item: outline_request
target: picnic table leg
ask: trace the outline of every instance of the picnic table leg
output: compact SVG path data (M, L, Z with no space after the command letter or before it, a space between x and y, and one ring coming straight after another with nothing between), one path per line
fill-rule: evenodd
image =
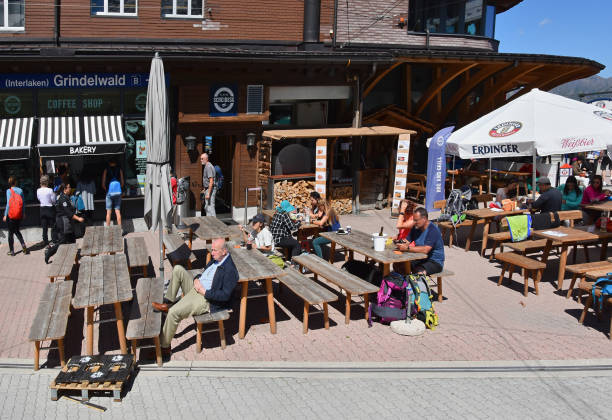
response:
M332 264L334 263L335 256L335 252L336 244L333 240L330 244L330 248L329 263Z
M490 228L490 226L492 222L485 222L483 230L483 234L481 248L481 256L485 257L484 256L487 248L487 239Z
M272 278L265 278L266 285L267 299L270 328L271 334L276 334L276 325L275 314L274 301L272 283Z
M239 339L243 339L245 335L245 325L247 305L248 287L248 282L242 282L241 297L240 303L239 326Z
M161 351L160 340L159 336L155 336L154 339L155 348L156 358L157 365L161 367L163 365Z
M601 242L600 260L602 261L606 259L607 255L608 241L608 237Z
M347 290L346 294L345 313L345 324L349 324L350 320L351 300L351 292L350 294Z
M123 319L121 307L121 302L116 302L112 305L114 305L117 329L119 341L121 352L123 354L128 354L126 341L124 324Z
M202 330L203 324L201 323L196 323L196 331L197 329L196 336L196 353L201 353L202 347Z
M34 370L37 371L39 370L39 365L40 345L40 341L34 341Z
M390 271L390 264L383 264L383 276L385 276L389 275Z
M551 250L552 248L552 240L548 238L544 249L543 252L541 261L545 264L546 264Z
M193 233L193 232L190 228L189 233L189 249L192 250Z
M365 293L363 296L364 300L365 320L368 321L369 319L369 293Z
M65 339L61 338L57 340L57 341L59 356L61 366L63 369L66 365L65 363L64 344L64 340Z
M568 246L567 244L563 244L561 249L561 253L559 263L559 268L558 281L557 290L562 290L563 281L565 276L565 272L567 259L567 252Z
M410 274L412 273L411 268L411 263L410 261L406 261L405 263L404 261L404 269L406 274Z
M466 243L465 252L469 251L471 244L475 231L477 224L477 219L473 219L472 221L472 225L470 229L470 232L467 238Z
M324 325L325 329L329 330L329 326L328 309L328 304L327 302L323 302L324 318Z
M93 353L93 314L94 310L93 306L86 307L86 323L87 327L86 332L86 354L91 356Z
M308 326L309 308L309 303L305 301L304 303L303 320L303 334L307 334L308 330Z

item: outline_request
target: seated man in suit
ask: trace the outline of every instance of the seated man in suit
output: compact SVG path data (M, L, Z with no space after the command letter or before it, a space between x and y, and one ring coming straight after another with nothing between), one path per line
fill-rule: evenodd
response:
M172 279L164 298L164 303L152 302L152 306L158 311L167 312L167 316L163 326L160 341L163 356L171 355L171 341L180 322L189 317L209 312L213 313L225 309L231 308L231 297L239 277L224 239L218 238L212 241L212 260L205 268L201 274L194 277L180 265L175 266L172 273ZM179 287L183 293L183 297L175 303Z

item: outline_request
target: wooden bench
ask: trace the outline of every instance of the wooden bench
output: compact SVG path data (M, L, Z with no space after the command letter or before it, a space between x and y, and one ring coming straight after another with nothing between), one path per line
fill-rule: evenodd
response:
M427 176L423 174L411 173L406 173L406 196L408 196L408 193L414 191L416 192L415 200L419 200L421 194L425 195L426 189Z
M315 282L319 275L346 292L345 309L345 324L349 324L350 318L350 313L353 295L363 296L365 313L365 319L368 320L369 294L378 292L379 288L344 270L335 266L313 254L305 254L294 257L293 261L310 270L314 275Z
M572 273L572 278L566 298L571 298L575 284L578 279L581 278L581 282L586 280L586 274L591 271L607 270L612 271L612 262L608 261L599 261L595 262L591 262L579 264L567 265L565 270ZM581 298L580 294L578 297L580 303Z
M167 256L172 265L185 263L188 269L191 269L191 265L196 259L195 255L187 245L179 234L171 233L163 235L163 254L165 258Z
M498 286L501 286L504 277L505 271L508 271L510 281L512 279L512 275L515 267L521 267L524 271L524 296L527 297L529 288L528 283L530 272L534 282L535 295L539 295L539 289L538 285L543 273L543 271L546 267L546 264L523 255L512 252L508 252L504 253L496 254L496 259L502 262L502 269L498 283Z
M456 234L456 229L462 227L468 226L471 227L472 225L472 220L466 220L461 222L454 226L451 221L446 221L436 222L441 231L442 237L444 238L448 230L449 234L449 239L448 246L451 247L453 243L453 237L457 241ZM493 200L494 196L493 194L478 194L471 197L476 200L479 204L483 203L485 207ZM442 211L444 211L446 204L446 200L441 200L434 203L434 208L438 208ZM477 221L477 224L484 224L485 220L481 219Z
M218 331L222 350L226 348L226 341L224 327L224 321L229 319L232 311L231 309L229 310L223 310L212 313L207 313L199 315L193 317L196 324L197 333L196 338L196 352L201 354L202 348L202 334ZM203 330L203 324L215 323L213 322L218 322L218 328L213 329Z
M437 298L438 302L442 302L443 300L443 295L442 278L445 277L455 276L455 273L449 270L444 270L440 272L432 274L428 277L433 278L435 278L437 283L436 285L437 287Z
M505 243L511 241L511 236L509 231L503 231L487 235L488 239L493 245L489 260L492 260L495 256L496 247L500 246L500 252L503 252L503 247ZM573 227L576 220L582 220L582 212L579 210L567 210L557 212L559 217L560 222L568 221L570 226ZM505 216L501 221L499 226L507 228L508 224ZM576 258L577 246L575 246L573 255L574 263ZM589 260L588 252L585 245L585 257ZM551 221L555 220L551 213ZM543 249L546 241L544 241Z
M53 260L47 271L47 275L52 283L58 278L64 278L65 280L69 280L73 268L75 264L78 264L78 257L77 259L78 249L77 244L63 244L59 246L57 251L53 258Z
M588 295L585 305L580 317L579 321L582 325L588 311L593 305L594 300L592 294L592 290L593 282L586 281L582 281L579 286L581 291L582 292ZM612 340L612 308L610 311L610 327L608 335L610 340ZM604 305L612 306L612 296L604 298ZM597 297L601 297L601 290L596 289L595 293ZM598 319L601 314L599 313L598 308L594 308L596 312Z
M338 296L309 278L301 274L293 268L287 268L284 270L287 274L278 278L280 283L287 287L295 294L299 297L304 300L303 329L305 335L308 331L308 325L309 309L310 305L316 305L323 304L323 309L324 323L325 329L329 329L328 307L328 303L337 300Z
M133 268L141 268L143 273L143 277L147 277L148 273L149 256L145 242L144 237L130 237L125 239L125 252L128 262L128 267L131 277L133 274Z
M161 312L155 312L151 302L163 302L163 278L140 278L137 283L134 297L132 301L130 314L127 327L126 338L131 341L132 353L136 359L137 349L150 346L138 346L138 341L153 338L157 364L162 367L162 359L159 336L161 329Z
M29 341L34 341L34 370L39 370L39 360L40 350L58 349L61 366L65 368L64 351L64 337L66 333L67 324L70 313L70 305L72 294L73 281L67 280L68 281L56 282L47 284L39 303L29 334ZM43 348L40 346L42 341L57 340L57 347L48 346Z

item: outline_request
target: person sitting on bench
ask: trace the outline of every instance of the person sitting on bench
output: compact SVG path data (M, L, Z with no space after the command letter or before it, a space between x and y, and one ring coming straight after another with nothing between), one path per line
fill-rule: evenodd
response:
M398 248L403 251L427 254L427 258L423 260L418 260L413 262L413 273L425 274L429 275L443 271L444 259L445 259L444 250L444 245L441 233L436 225L428 220L428 211L424 208L420 207L413 212L414 226L405 242L398 243Z
M270 228L274 241L275 247L286 248L289 250L290 258L298 255L302 252L300 243L292 236L293 232L298 230L302 221L295 219L295 207L286 200L283 200L277 208L270 224Z
M218 238L212 241L211 253L213 258L200 275L194 277L180 265L173 266L172 279L165 295L163 303L152 302L153 309L163 312L167 312L167 316L163 326L160 341L163 356L171 355L171 341L180 322L184 319L209 312L213 313L224 309L231 308L231 299L233 291L238 281L239 276L224 239ZM184 295L179 301L175 302L179 287Z

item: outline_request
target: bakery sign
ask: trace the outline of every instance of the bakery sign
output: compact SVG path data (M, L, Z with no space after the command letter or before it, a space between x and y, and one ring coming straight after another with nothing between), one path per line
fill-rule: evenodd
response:
M211 85L210 95L209 112L211 116L233 116L237 115L238 103L238 90L236 85Z

